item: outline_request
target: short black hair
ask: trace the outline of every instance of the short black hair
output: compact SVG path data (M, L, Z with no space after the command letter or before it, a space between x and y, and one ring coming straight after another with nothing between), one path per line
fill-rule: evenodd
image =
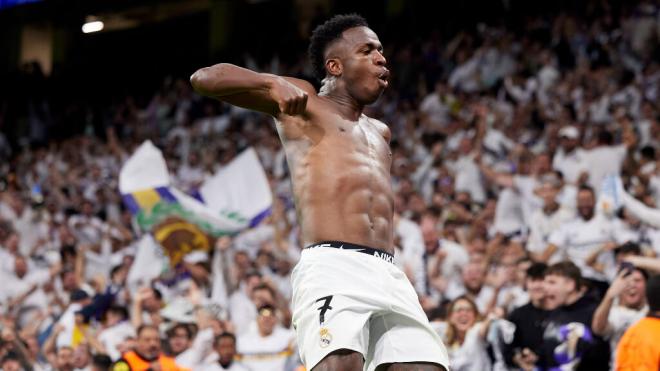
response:
M236 337L233 333L229 332L222 332L216 337L214 341L214 345L218 346L217 345L220 341L220 340L224 338L228 338L232 339L233 343L236 344Z
M174 337L177 330L180 329L184 330L186 334L186 336L190 341L193 337L193 330L187 325L183 323L177 323L169 329L166 333L169 338L170 338Z
M526 274L528 278L535 281L544 279L545 273L548 267L545 263L539 262L535 262L537 263L533 263L526 271Z
M113 305L108 308L106 313L113 313L119 316L124 320L125 320L129 318L129 313L126 307L118 305Z
M630 241L627 242L619 246L614 249L614 255L615 257L621 254L626 254L641 255L642 253L640 246L637 243Z
M583 191L587 191L590 192L595 198L595 192L593 188L591 186L587 185L580 185L578 188L578 193Z
M368 27L367 21L361 16L357 14L349 14L345 15L336 15L328 20L324 23L316 27L312 33L308 50L309 57L316 77L321 81L326 75L324 54L328 45L334 41L340 38L343 32L348 29L356 27Z
M554 264L550 266L545 270L544 274L545 276L552 275L561 276L574 281L575 282L576 290L580 290L584 284L580 269L573 262L569 261L563 261Z
M139 326L136 331L136 335L139 337L144 330L150 329L154 330L159 333L159 337L160 336L160 332L158 327L154 325L150 324L143 324Z
M654 275L647 280L646 287L646 294L650 312L656 312L660 311L660 275Z
M95 368L99 370L110 370L110 369L112 365L112 360L108 355L104 354L97 354L92 356L92 363Z

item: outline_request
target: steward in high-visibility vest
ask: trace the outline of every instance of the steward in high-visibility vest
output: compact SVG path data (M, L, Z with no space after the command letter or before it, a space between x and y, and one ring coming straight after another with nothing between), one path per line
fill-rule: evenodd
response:
M144 325L137 330L137 344L134 351L130 351L122 355L122 358L113 365L112 371L148 371L152 370L167 371L190 371L177 365L174 358L166 356L161 350L161 344L159 332L156 326Z

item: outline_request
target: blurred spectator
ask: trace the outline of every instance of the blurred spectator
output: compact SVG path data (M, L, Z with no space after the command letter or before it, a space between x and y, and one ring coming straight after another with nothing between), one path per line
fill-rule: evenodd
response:
M571 262L565 261L549 266L545 273L544 286L546 298L546 308L552 312L548 316L543 337L543 341L536 354L539 358L538 363L545 368L566 368L580 370L608 369L609 360L602 354L609 354L607 343L593 334L590 329L593 316L598 303L590 296L585 294L586 290L579 268Z
M581 186L577 195L577 205L578 217L561 225L559 229L552 233L549 238L549 250L551 254L558 251L579 267L583 278L589 281L599 293L604 293L608 287L606 271L614 266L614 254L602 254L598 255L599 268L594 268L588 264L590 256L599 250L604 244L609 243L613 246L626 241L617 241L617 237L621 238L613 227L612 222L596 212L596 198L594 190L587 186Z
M660 366L660 344L657 340L660 335L660 276L656 275L648 280L646 287L646 297L649 307L648 315L637 322L633 325L625 332L620 340L617 350L617 359L615 370L620 371L637 370L644 371L657 370Z
M455 370L491 370L491 361L488 355L487 350L488 345L486 341L490 320L483 321L475 302L466 296L460 296L452 301L448 307L447 318L446 322L433 323L437 331L447 348L450 362L450 367Z
M215 340L215 359L211 362L204 364L201 370L206 371L220 371L224 370L233 371L247 371L248 369L236 360L237 355L236 348L236 337L231 333L221 333Z
M593 317L591 327L594 334L609 340L612 353L612 365L616 364L616 350L619 341L626 329L646 315L648 311L645 294L647 274L643 271L635 268L631 265L623 265L619 273L608 289L602 301L596 310Z
M292 371L299 365L298 356L295 343L295 335L293 331L282 327L279 323L275 307L269 304L263 304L258 309L258 315L256 319L256 329L248 331L237 338L237 351L239 355L239 359L247 368L268 371Z
M556 174L550 173L543 177L540 181L534 192L539 197L543 200L543 206L532 213L530 223L530 232L526 247L535 260L552 264L561 260L561 252L552 248L548 249L548 241L551 234L563 224L573 218L574 214L573 211L560 205L558 198L561 187L561 183Z
M121 359L113 365L113 371L127 370L128 371L155 369L176 371L179 370L188 370L179 366L175 362L174 358L169 357L164 354L161 349L161 341L158 329L152 325L142 325L137 330L137 340L135 350L130 351L122 355Z
M535 263L526 270L525 288L529 295L529 303L515 309L508 315L508 320L515 325L515 330L513 339L511 343L506 346L505 355L507 364L512 367L516 366L524 370L532 368L537 364L538 358L534 353L540 348L543 342L543 338L547 319L549 315L545 302L544 278L547 267L544 263Z
M505 360L524 369L562 364L568 369L605 366L610 354L602 351L594 361L592 347L601 348L596 334L607 336L611 344L643 311L639 270L660 273L660 95L658 4L646 2L588 1L535 16L513 2L505 15L491 14L493 22L444 27L442 31L389 38L385 46L393 80L381 99L364 112L388 124L392 132L392 180L394 203L395 262L410 278L426 312L434 319L445 318L446 335L456 367L479 370L504 368L498 352L507 341L505 316L516 325L511 345L504 346ZM249 352L285 350L290 357L271 358L277 371L296 366L297 354L290 346L290 277L302 249L286 157L271 119L194 95L186 78L168 77L150 91L130 85L111 99L68 96L70 80L46 76L32 63L0 88L13 94L0 96L0 246L0 319L3 328L0 357L4 369L103 369L136 349L136 330L143 325L156 326L147 331L180 366L192 369L248 369ZM141 275L144 265L133 264L146 238L118 193L117 177L126 158L147 138L164 152L172 183L191 193L246 148L254 147L271 184L274 201L272 215L237 235L217 238L214 249L185 256L181 265L172 268L161 255L146 262L155 273L147 278ZM308 69L302 56L253 55L242 58L253 68L306 79ZM540 281L541 262L553 264L570 260L595 289L588 292L572 268L552 269L546 280ZM620 176L614 198L601 181L609 175ZM636 267L623 285L617 275L623 262ZM232 360L237 348L247 356L245 364ZM270 305L275 316L260 315L258 309ZM643 330L652 326L647 315ZM584 351L576 356L565 349Z

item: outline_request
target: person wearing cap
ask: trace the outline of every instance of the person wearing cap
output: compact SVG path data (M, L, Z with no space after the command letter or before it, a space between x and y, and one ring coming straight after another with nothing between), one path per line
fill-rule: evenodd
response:
M295 334L293 330L282 327L278 322L277 314L274 306L270 304L264 304L258 307L257 325L257 329L251 329L244 334L238 336L237 343L238 359L249 369L264 371L278 371L290 369L294 366L298 358L295 349Z
M565 126L559 130L560 148L556 151L552 161L552 167L561 172L566 182L572 184L578 184L582 182L587 173L587 166L584 151L579 147L580 143L579 139L580 135L579 130L573 126Z
M171 371L188 371L188 369L181 367L176 363L174 358L166 356L161 349L161 341L158 328L152 325L141 325L137 331L137 341L135 349L122 355L122 358L112 366L112 371L146 371L150 370Z

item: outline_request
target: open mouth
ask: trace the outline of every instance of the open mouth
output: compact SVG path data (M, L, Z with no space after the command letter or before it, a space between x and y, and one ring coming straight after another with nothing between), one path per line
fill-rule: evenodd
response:
M385 70L381 72L378 76L378 78L382 84L383 84L386 86L388 85L389 75L390 75L389 70L385 69Z

